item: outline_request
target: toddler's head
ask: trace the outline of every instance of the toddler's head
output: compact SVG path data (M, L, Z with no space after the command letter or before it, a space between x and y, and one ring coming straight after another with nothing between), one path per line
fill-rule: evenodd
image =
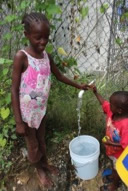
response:
M49 39L50 29L50 25L48 20L44 14L36 12L33 12L29 14L25 14L23 18L22 23L24 26L24 30L25 35L28 39L31 45L34 50L40 52L44 50L46 45L47 45Z
M123 115L128 114L128 91L116 91L118 92L114 92L110 97L110 103L111 111L115 114Z

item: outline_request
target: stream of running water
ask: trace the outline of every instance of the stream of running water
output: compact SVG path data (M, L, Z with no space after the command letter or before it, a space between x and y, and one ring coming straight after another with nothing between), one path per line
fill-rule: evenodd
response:
M78 95L77 106L76 110L77 110L78 124L78 138L81 132L81 122L80 124L81 120L81 113L82 101L82 97L85 91L83 90L81 90ZM90 82L89 85L91 85L96 81L94 80Z
M81 118L81 111L82 101L82 97L79 98L78 96L77 107L76 111L77 110L78 124L78 137L80 135L81 131L81 126L80 122Z

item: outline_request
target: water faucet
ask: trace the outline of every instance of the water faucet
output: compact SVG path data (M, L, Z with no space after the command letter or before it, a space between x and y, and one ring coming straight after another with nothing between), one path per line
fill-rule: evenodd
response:
M81 90L78 95L78 98L82 98L83 95L85 91L83 90ZM92 85L95 81L96 80L92 80L89 84L90 85Z
M81 90L78 95L78 98L82 98L84 91L85 90Z

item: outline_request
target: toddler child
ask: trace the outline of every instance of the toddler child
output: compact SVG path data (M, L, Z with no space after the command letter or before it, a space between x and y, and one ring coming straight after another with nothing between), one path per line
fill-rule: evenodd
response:
M113 93L110 97L109 102L105 100L104 99L97 91L96 87L94 86L92 86L93 91L96 97L102 106L102 108L104 112L106 115L106 141L103 141L104 144L106 149L106 154L113 162L113 166L112 173L113 174L108 177L106 177L106 181L104 178L104 185L99 189L102 191L114 191L118 188L120 179L114 167L115 167L115 163L116 161L123 151L128 144L128 92L126 91L118 91ZM109 178L109 183L108 181Z
M44 50L48 42L50 33L50 25L47 19L44 14L40 13L29 13L31 14L26 14L23 18L22 24L24 25L24 33L29 42L29 46L24 49L18 51L14 58L13 70L12 79L12 102L15 120L16 122L16 133L24 136L26 143L28 151L28 158L31 163L35 165L40 182L45 186L51 186L52 182L47 173L48 172L56 174L58 173L57 169L53 166L50 166L47 161L46 152L46 148L44 136L45 134L45 125L47 104L51 83L51 71L58 80L64 83L72 86L76 88L86 90L88 86L87 84L82 85L78 84L64 76L58 69L53 60L51 56Z

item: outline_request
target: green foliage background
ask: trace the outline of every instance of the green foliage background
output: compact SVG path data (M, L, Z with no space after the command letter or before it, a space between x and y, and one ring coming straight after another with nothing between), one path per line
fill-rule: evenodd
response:
M4 184L4 178L10 169L13 164L10 158L14 149L15 149L14 145L15 145L19 138L15 134L15 122L13 116L11 105L11 77L13 57L16 52L23 47L25 47L28 43L24 36L23 26L21 25L21 21L24 14L30 12L44 12L50 21L55 20L54 15L57 14L61 14L61 10L59 6L55 2L54 0L48 0L42 1L38 0L34 1L26 0L28 1L22 0L17 1L15 0L10 1L6 0L7 1L0 1L0 14L1 18L0 22L1 34L2 34L0 42L1 49L0 50L0 178L2 181L0 182L1 186ZM53 48L49 42L47 51L52 52ZM51 27L54 29L54 26Z

